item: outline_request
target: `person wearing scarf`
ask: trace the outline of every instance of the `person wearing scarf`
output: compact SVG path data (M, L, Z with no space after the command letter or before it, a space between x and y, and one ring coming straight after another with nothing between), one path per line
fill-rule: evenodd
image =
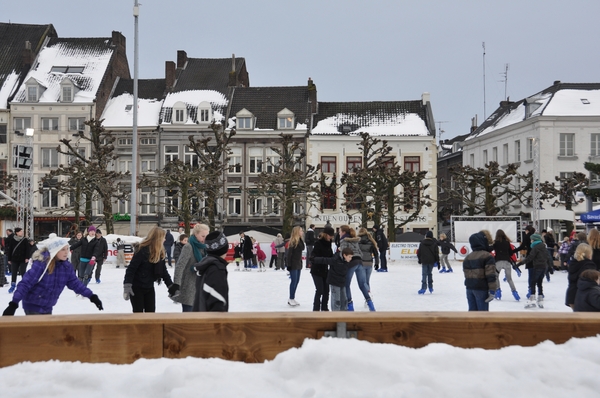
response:
M196 224L192 230L187 244L183 246L178 260L175 265L174 279L174 283L169 290L172 299L182 305L182 312L192 312L196 293L196 272L194 265L200 262L206 255L206 248L205 241L206 237L209 233L209 227L204 224Z

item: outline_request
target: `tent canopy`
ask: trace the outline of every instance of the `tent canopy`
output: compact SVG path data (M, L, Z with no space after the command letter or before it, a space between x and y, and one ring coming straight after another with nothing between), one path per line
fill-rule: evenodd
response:
M600 209L589 212L581 214L580 218L582 222L587 223L591 223L600 222Z

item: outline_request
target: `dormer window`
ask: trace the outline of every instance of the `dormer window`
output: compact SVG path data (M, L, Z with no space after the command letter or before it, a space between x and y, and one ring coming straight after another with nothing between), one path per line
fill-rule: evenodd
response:
M212 118L211 111L211 106L209 102L204 101L198 105L198 114L197 121L200 123L209 123Z
M294 127L294 115L291 111L286 108L284 109L278 113L278 129L293 129Z
M173 109L174 119L174 123L185 123L187 120L187 116L186 107L185 103L181 102L177 102L174 106Z
M236 114L236 127L237 129L246 130L251 130L254 128L253 123L254 118L252 113L245 109L242 109L241 111Z
M65 102L68 103L73 102L74 98L75 90L73 82L68 78L64 78L61 83L60 100L61 102Z
M36 86L27 86L27 102L38 102L38 87Z

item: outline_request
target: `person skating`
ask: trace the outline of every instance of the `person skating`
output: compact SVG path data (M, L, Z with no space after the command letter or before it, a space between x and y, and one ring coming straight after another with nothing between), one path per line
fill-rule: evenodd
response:
M99 298L78 279L72 265L68 260L70 250L69 245L69 240L65 238L53 238L45 241L45 246L35 252L32 256L33 263L31 269L27 271L17 286L12 299L3 315L14 315L21 301L26 315L51 314L53 309L65 287L69 288L79 295L89 298L91 302L95 304L99 310L103 310L103 305Z
M418 262L422 267L422 273L421 288L418 292L418 294L424 294L428 287L430 293L433 293L433 284L432 271L435 264L437 263L439 268L439 253L437 241L433 237L432 231L427 231L425 238L420 244L417 253Z
M18 227L14 229L14 233L7 241L7 248L6 253L11 272L11 285L8 292L13 293L16 287L17 277L18 275L22 277L26 271L31 252L31 247L29 244L29 239L24 236L24 232L22 228Z
M440 266L443 268L438 272L443 273L451 273L454 272L448 259L449 254L452 249L457 254L457 250L455 247L450 241L446 234L442 233L440 235L440 240L437 242L441 250L442 254L440 257Z
M368 307L370 311L375 311L374 305L372 299L370 278L373 270L373 259L379 257L379 253L376 241L368 231L366 228L360 228L358 233L359 239L360 237L359 245L362 255L362 273L364 273L365 286L371 299L372 300L365 300L365 307ZM359 273L360 266L357 270Z
M95 270L95 279L97 284L101 283L101 278L100 280L102 268L104 262L107 258L108 254L108 244L106 240L102 235L101 229L96 229L96 238L98 239L101 249L101 255L97 258Z
M81 239L70 246L71 250L74 250L81 246L79 273L80 278L86 287L91 277L96 261L102 254L101 250L102 250L100 243L96 237L96 227L92 225L87 228L87 235L82 237Z
M359 245L360 239L356 234L356 230L348 225L342 225L340 228L340 244L338 248L340 251L347 247L353 250L353 257L350 263L346 280L346 293L348 301L348 311L354 311L354 306L351 291L351 284L354 274L356 274L358 286L362 293L365 300L372 302L368 305L373 306L373 305L366 282L366 275L362 267L362 253Z
M466 293L469 311L489 311L489 302L494 300L495 293L498 288L497 273L494 258L489 251L489 243L485 234L480 231L470 236L469 241L472 251L467 255L463 261L463 269L465 280Z
M303 241L303 229L299 226L295 226L292 231L289 243L288 252L286 253L287 259L287 269L290 274L290 281L288 305L293 307L301 305L295 300L295 295L300 278L302 267L302 253L305 249L305 245Z
M574 312L600 312L600 271L589 269L582 272L577 283L577 290L575 298L574 307Z
M326 264L316 264L311 258L311 271L310 271L315 287L315 295L313 301L313 311L328 311L329 291L329 283L327 282L328 268ZM318 257L330 258L334 256L333 250L331 245L335 235L335 232L332 227L325 227L320 235L313 248L312 254L313 258ZM345 278L344 280L344 287L345 285Z
M573 260L568 268L568 285L566 293L566 298L565 305L574 309L575 299L578 287L578 281L581 275L586 269L597 269L596 265L592 260L593 249L586 243L580 243L575 252Z
M227 267L228 263L225 259L229 246L227 239L223 233L218 231L214 231L206 235L205 242L207 256L194 266L198 276L196 279L195 298L193 307L193 311L198 312L227 312L229 307L229 291L227 277Z
M311 255L316 239L315 230L314 232L315 225L311 223L305 235L306 253L306 268L310 268L311 267L311 263L310 261Z
M327 279L327 282L331 291L331 311L348 311L348 304L346 296L346 281L348 273L348 268L351 267L351 263L353 256L352 248L346 247L332 257L314 257L314 265L328 265L329 267Z
M512 278L512 270L515 263L513 258L515 250L508 237L502 229L497 229L495 240L493 245L495 256L496 269L499 277L502 270L504 270L506 279L509 285L512 294L515 300L519 302L520 298ZM500 281L498 281L499 287L495 294L496 299L500 300L502 296L500 285ZM520 275L520 271L516 268L518 275Z
M531 264L529 282L529 294L528 301L525 308L536 308L536 286L537 288L537 305L539 308L543 308L543 301L544 297L543 292L543 282L547 266L552 262L545 245L540 234L531 234L531 249L526 258L518 262L517 266L524 264Z
M374 225L373 228L374 237L377 243L378 248L380 256L380 263L379 261L380 266L377 272L388 272L387 261L387 252L389 248L388 240L382 228L378 225Z
M163 243L165 251L166 259L167 263L169 267L172 267L172 251L174 243L174 238L170 230L167 230L166 233L164 243Z

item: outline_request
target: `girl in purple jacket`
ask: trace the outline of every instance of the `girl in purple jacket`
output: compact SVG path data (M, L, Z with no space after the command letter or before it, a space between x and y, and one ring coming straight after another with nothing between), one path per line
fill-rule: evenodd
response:
M52 310L65 286L78 294L88 298L96 305L99 310L103 310L102 301L78 279L72 265L68 260L69 250L69 239L59 238L50 238L44 247L34 253L32 268L26 272L15 291L13 297L3 315L14 315L20 301L22 301L25 315L52 314Z

